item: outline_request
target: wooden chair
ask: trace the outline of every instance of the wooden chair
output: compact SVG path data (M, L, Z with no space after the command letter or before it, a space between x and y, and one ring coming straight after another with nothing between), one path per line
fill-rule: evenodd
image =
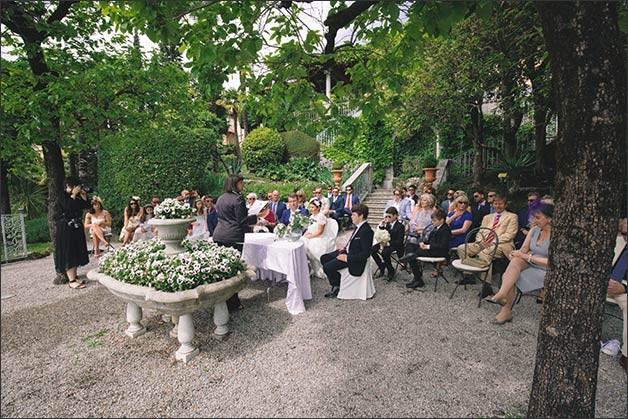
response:
M478 227L470 231L470 232L466 237L463 250L463 255L467 255L467 249L470 241L470 237L474 237L478 234L481 234L483 239L493 234L495 238L495 242L488 254L490 256L486 266L477 266L465 263L464 259L457 259L452 262L452 266L460 273L461 280L464 280L464 273L470 274L479 279L483 287L488 277L492 262L493 262L499 243L499 238L497 234L494 230L486 227ZM460 283L457 283L449 298L452 299ZM481 294L477 305L480 307L482 301ZM466 284L463 285L466 291Z

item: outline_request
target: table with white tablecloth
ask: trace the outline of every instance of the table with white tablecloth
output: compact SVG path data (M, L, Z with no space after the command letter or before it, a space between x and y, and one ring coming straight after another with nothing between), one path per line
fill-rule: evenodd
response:
M308 300L312 298L311 288L307 257L303 241L299 240L294 242L286 240L276 240L273 233L246 233L245 238L242 257L248 264L258 267L257 279L267 279L278 282L285 280L289 283L286 299L286 304L289 312L294 315L305 312L304 300Z

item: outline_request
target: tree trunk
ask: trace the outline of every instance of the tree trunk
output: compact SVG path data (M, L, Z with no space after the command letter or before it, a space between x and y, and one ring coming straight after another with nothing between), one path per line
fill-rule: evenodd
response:
M60 211L59 198L63 189L64 184L65 172L61 150L58 144L53 142L43 142L43 150L44 160L47 176L48 202L48 211L47 211L49 230L52 244L54 248L56 233L56 223L60 215Z
M508 157L514 156L517 151L517 145L516 134L521 124L524 112L517 104L514 98L515 94L514 90L517 88L513 80L514 74L506 73L507 76L502 82L503 87L504 85L502 105L504 109L503 116L503 129L502 136L504 143L504 154ZM512 78L507 77L511 75Z
M566 158L558 159L555 186L557 204L553 224L548 271L545 280L545 300L539 328L535 370L528 410L529 417L594 417L603 308L609 278L621 199L625 199L627 122L626 111L626 63L625 36L619 32L617 7L622 3L580 2L536 2L547 47L551 61L556 107L560 122L556 153Z
M78 157L76 153L72 152L73 153L68 153L68 157L70 173L70 176L74 177L78 179L79 175L78 164Z
M0 160L0 214L11 214L10 203L10 198L8 184L8 177L7 164L5 160Z
M535 164L535 172L538 174L542 174L545 170L546 165L545 160L545 149L547 134L547 118L550 111L547 107L533 99L534 101L534 115L535 137L535 155L536 159Z
M482 148L484 144L483 131L483 115L481 107L482 105L482 99L473 105L470 112L472 124L472 142L474 151L473 168L473 183L474 187L480 187L483 173L483 167Z

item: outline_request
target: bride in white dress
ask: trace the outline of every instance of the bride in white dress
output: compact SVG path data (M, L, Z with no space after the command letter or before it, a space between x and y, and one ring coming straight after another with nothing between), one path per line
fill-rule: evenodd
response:
M326 278L320 260L321 255L331 252L336 248L335 240L338 230L337 222L333 218L329 218L321 213L322 202L316 198L309 200L309 210L311 214L310 218L315 222L308 227L306 233L302 236L305 246L306 252L311 269L311 275L321 278Z

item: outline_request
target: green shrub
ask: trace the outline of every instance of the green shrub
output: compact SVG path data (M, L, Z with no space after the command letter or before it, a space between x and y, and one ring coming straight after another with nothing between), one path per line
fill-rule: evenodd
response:
M274 163L268 164L256 171L257 176L266 178L275 181L282 181L293 182L301 180L320 181L324 181L329 178L324 172L329 172L327 168L307 158L293 158L288 163L282 164L278 164Z
M248 135L242 143L242 155L249 171L255 171L269 164L276 163L280 163L283 159L286 147L284 140L278 132L269 128L257 128Z
M47 217L39 217L41 218L36 218L25 221L25 227L26 237L27 243L50 242L50 238L48 226L48 222Z
M112 214L114 227L120 227L122 223L122 212L130 196L138 195L145 204L152 195L157 195L162 199L177 196L183 188L199 188L207 183L208 167L211 163L216 144L220 136L218 130L213 128L162 127L157 130L150 128L143 128L116 133L104 139L99 148L99 171L98 194L103 199L105 208Z
M319 161L320 145L315 139L300 131L296 130L280 133L285 142L286 146L286 155L284 161L288 161L292 158L296 158L301 157L310 159L317 162Z

